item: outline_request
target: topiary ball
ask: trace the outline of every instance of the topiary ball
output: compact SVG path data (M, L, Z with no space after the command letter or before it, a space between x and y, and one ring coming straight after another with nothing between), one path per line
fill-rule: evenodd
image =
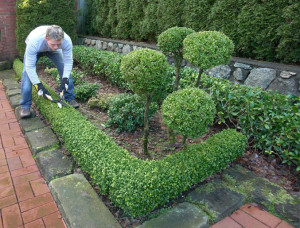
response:
M128 83L130 88L137 94L151 96L164 87L164 83L168 74L167 75L167 70L169 66L165 55L155 50L147 49L137 49L131 52L124 57L121 62L120 70L123 77Z
M194 30L189 28L183 27L172 27L163 32L158 36L158 40L157 44L159 49L166 55L181 54L183 45L183 41L186 37L186 36L195 32Z
M228 64L234 49L234 44L226 35L221 32L213 31L202 31L204 32L199 32L191 34L186 37L183 42L183 57L188 61L195 66L205 70L215 66Z
M209 129L209 125L213 123L216 111L215 105L212 99L209 94L200 89L196 88L186 88L188 89L179 90L169 95L163 102L161 108L161 112L163 120L167 127L173 130L176 130L178 134L188 137L192 137L193 138L201 136L206 133Z

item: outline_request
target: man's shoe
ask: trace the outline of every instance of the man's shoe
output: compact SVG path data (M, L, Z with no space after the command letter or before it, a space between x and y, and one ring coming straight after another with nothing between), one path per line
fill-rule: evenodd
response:
M22 108L21 106L20 111L20 118L27 118L31 116L31 113L30 108Z
M76 99L69 101L67 102L76 109L79 107L78 103L74 100Z

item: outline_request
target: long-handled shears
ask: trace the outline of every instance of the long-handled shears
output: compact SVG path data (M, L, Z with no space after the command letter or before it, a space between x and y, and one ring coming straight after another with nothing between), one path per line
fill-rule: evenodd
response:
M60 98L56 100L51 97L53 96L46 94L45 95L49 101L50 100L52 102L57 103L58 107L61 108L62 108L62 106L68 107L70 106L63 101L64 99L64 90L62 90L59 95L60 97ZM41 90L39 90L38 93L39 96L42 96L43 95L43 91ZM67 91L68 88L68 85L65 85Z

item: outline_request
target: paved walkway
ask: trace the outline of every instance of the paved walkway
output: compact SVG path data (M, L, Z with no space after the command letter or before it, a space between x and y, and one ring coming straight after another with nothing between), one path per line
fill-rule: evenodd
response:
M21 227L30 228L51 227L55 228L66 227L45 181L42 177L34 160L20 128L18 122L6 96L2 83L0 81L0 228L10 228Z
M51 227L55 228L66 227L62 217L54 201L47 185L40 173L26 141L22 133L14 112L7 98L1 80L0 82L0 228L8 228L23 227L27 228L40 227ZM287 228L293 227L284 221L259 208L258 206L251 204L246 204L229 216L210 227L213 228L233 228L237 227L256 228L266 227Z

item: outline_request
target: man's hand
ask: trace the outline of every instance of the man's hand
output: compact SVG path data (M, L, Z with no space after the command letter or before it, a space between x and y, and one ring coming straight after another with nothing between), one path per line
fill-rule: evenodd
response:
M42 83L37 83L39 84L35 84L34 87L35 87L37 91L39 96L44 95L42 96L46 99L48 99L46 95L50 96L51 98L51 95L48 91L43 85Z
M61 94L63 94L59 96L61 96L68 90L68 86L69 82L68 78L62 78L61 80L61 84L59 88L60 95Z

